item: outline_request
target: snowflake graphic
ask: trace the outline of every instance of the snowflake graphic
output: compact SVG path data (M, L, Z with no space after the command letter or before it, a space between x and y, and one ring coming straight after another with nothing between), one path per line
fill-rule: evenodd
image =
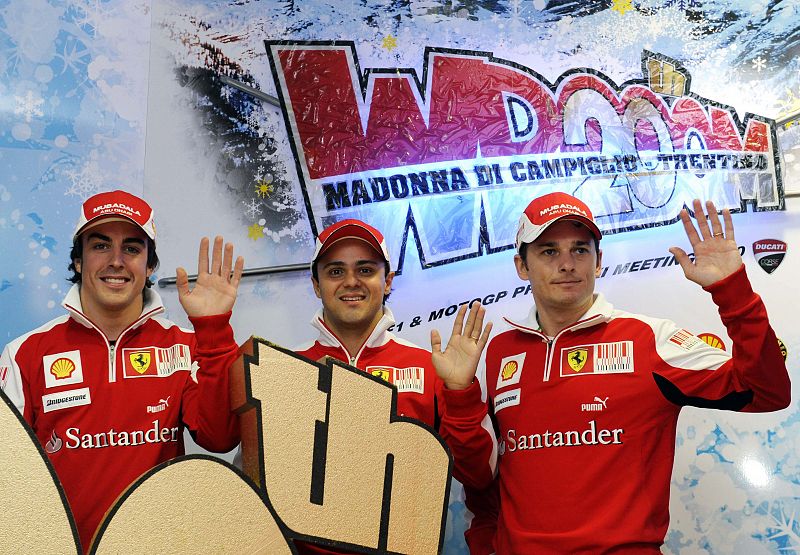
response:
M30 123L34 116L39 117L43 116L43 111L41 110L44 100L34 95L30 89L24 97L14 95L17 105L14 110L15 114L24 116L27 123Z
M253 220L260 215L261 211L261 203L257 198L253 198L246 201L242 201L245 207L245 213L249 219Z
M83 42L73 37L68 37L65 41L60 53L55 54L55 58L59 60L64 64L61 70L62 75L69 70L76 76L80 76L87 80L86 73L86 67L91 60L91 54L85 46Z
M632 4L632 0L613 0L612 10L617 11L620 15L624 15L626 12L634 10Z
M98 164L94 161L90 161L79 170L71 168L63 172L69 182L69 186L64 195L71 196L76 196L80 198L87 198L95 193L100 192L103 181Z
M766 538L777 543L780 547L781 551L798 551L800 548L800 533L798 533L799 524L796 518L796 514L793 509L792 514L787 514L786 509L782 504L780 506L776 503L768 506L767 511L774 524L769 528L773 531Z
M256 184L255 189L255 193L261 198L265 198L269 196L274 190L274 186L271 180L261 179Z
M96 36L96 31L102 24L110 19L115 10L106 0L84 0L75 3L75 7L78 11L75 21L77 25L93 37Z
M397 39L390 34L385 37L382 41L382 47L388 51L392 51L393 49L397 47Z
M759 56L753 60L752 61L752 66L756 71L760 73L766 66L766 61L763 57Z
M264 236L264 231L261 225L254 223L248 227L248 236L251 240L256 241Z

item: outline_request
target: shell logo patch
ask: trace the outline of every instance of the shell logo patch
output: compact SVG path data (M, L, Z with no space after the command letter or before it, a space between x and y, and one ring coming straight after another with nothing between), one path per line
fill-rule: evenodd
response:
M61 387L59 386L79 384L83 382L83 374L79 349L71 351L42 356L42 365L45 381L46 388Z
M61 380L70 377L76 368L74 363L69 358L60 358L53 362L50 368L50 373L54 375L57 380Z
M568 364L573 371L580 372L584 368L585 364L589 357L588 354L588 349L584 348L578 348L568 352L567 355L567 360Z
M506 363L503 367L501 371L503 380L507 380L511 379L518 369L518 364L513 360Z
M151 353L148 351L140 351L132 353L128 355L132 366L134 370L140 374L144 374L148 369L150 365L151 361Z
M697 336L701 339L706 343L712 347L714 347L724 351L726 350L725 345L721 338L714 334L710 333L702 333Z
M512 385L519 383L524 365L525 352L519 354L503 358L500 362L497 380L497 389Z

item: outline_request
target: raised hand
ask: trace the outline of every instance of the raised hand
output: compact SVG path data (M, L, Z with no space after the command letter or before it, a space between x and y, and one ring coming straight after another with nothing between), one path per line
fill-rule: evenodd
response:
M205 237L201 239L198 258L198 271L197 280L194 288L190 291L187 271L181 266L176 271L176 284L180 302L189 317L198 317L224 314L231 311L236 300L238 288L244 265L244 257L238 256L233 267L233 247L231 243L225 244L223 253L223 239L220 235L214 239L210 271L209 267L209 239Z
M683 270L686 278L704 287L716 282L732 274L740 268L743 263L734 235L733 223L728 209L723 210L724 231L714 204L710 201L706 201L708 217L704 215L700 200L694 199L693 206L699 234L692 223L686 209L681 211L680 217L694 253L693 262L684 250L678 247L669 248L669 252L673 254Z
M431 340L432 358L437 374L443 381L448 389L467 389L473 381L481 355L489 337L492 327L491 321L483 326L485 309L477 302L472 305L465 324L464 319L467 308L466 304L461 306L455 319L451 336L444 351L441 351L441 337L437 329L431 330Z

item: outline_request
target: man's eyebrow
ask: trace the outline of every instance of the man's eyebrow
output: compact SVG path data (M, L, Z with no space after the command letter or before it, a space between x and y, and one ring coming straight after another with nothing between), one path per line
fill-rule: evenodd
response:
M111 238L107 236L97 232L93 232L88 235L88 240L95 239L106 242L111 242ZM128 243L141 244L141 245L145 244L144 239L137 237L128 237L123 240L123 244Z
M375 260L371 259L363 259L359 260L354 263L358 266L371 265L379 265L380 261ZM327 268L333 266L344 266L346 265L344 261L337 260L333 260L323 265L323 268Z
M97 232L93 232L86 238L89 239L97 239L101 241L111 242L109 241L111 241L110 237L101 234Z
M558 247L558 241L549 241L547 242L538 242L534 243L535 247L543 248L548 247L546 248ZM571 246L581 246L588 245L591 243L586 240L575 240L570 243Z

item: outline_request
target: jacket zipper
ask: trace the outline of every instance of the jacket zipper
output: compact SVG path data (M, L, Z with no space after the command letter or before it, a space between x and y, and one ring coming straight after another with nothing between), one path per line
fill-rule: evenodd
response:
M115 354L116 344L109 344L109 383L116 381L115 362Z

